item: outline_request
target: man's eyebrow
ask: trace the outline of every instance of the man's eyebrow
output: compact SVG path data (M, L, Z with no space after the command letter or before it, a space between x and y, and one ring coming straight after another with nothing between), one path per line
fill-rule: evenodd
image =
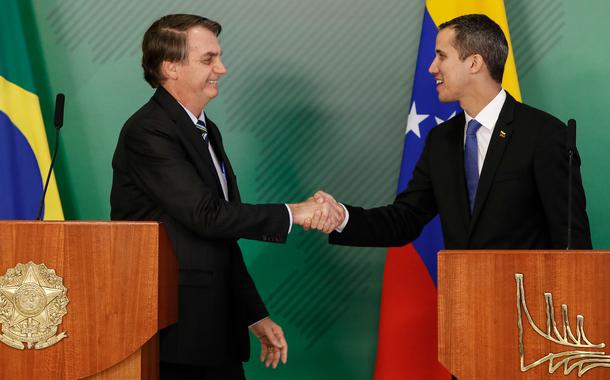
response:
M222 56L222 52L206 52L202 54L201 55L199 58L201 60L206 60L215 58L219 56Z

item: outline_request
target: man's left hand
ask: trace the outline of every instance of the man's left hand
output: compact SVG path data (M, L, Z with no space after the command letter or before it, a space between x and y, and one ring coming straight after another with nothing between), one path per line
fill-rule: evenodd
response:
M260 359L268 368L271 364L273 368L277 368L280 358L283 364L286 364L287 358L288 347L281 327L268 317L251 326L250 329L254 335L258 338L261 344L261 350Z

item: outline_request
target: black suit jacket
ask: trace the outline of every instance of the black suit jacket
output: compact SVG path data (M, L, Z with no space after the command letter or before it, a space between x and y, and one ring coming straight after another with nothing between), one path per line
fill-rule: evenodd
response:
M368 210L349 206L349 221L343 232L330 234L330 243L363 246L401 246L415 239L427 223L436 215L440 215L446 249L565 249L567 240L568 158L566 144L566 129L563 123L549 114L520 103L507 94L507 98L499 115L482 168L472 216L470 215L464 171L464 135L465 117L462 113L432 129L429 133L422 153L406 190L398 195L393 204ZM580 160L577 154L573 167L573 221L572 248L591 249L589 224L585 206L585 196L580 174Z
M154 220L163 222L166 226L179 262L179 322L161 332L161 361L197 365L213 365L249 359L249 339L247 326L267 316L267 311L246 268L237 240L243 238L275 242L285 242L289 226L289 216L285 205L250 205L241 203L236 179L223 147L219 131L212 121L207 120L209 139L219 159L225 162L230 202L225 201L214 164L201 135L184 109L164 88L160 87L149 101L126 122L121 132L113 160L113 182L111 196L111 219L116 220Z

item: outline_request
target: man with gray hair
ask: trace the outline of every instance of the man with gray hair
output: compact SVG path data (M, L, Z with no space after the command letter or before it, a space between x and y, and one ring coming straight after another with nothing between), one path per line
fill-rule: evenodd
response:
M256 205L241 203L235 175L224 148L219 130L204 112L206 105L217 96L219 79L228 73L221 59L221 49L217 37L222 30L219 23L200 16L177 14L163 17L152 24L144 35L142 64L145 79L156 91L151 99L126 122L121 132L113 160L113 181L111 197L111 216L113 220L158 220L165 225L177 256L179 268L178 322L160 332L161 377L169 379L245 379L242 361L247 361L250 354L248 328L261 342L261 361L275 368L280 360L287 363L287 345L282 328L272 321L245 265L237 240L241 238L284 243L293 223L300 224L312 219L315 227L329 233L331 224L337 224L340 215L332 212L331 206L310 200L299 204L278 204Z

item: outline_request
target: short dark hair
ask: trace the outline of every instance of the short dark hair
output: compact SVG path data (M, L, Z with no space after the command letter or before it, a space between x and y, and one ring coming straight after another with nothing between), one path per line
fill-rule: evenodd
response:
M153 23L144 34L142 45L142 67L144 71L144 78L153 88L157 88L166 79L161 72L160 66L163 61L178 62L183 62L188 57L188 50L186 32L193 27L202 27L213 32L217 37L222 29L221 25L217 22L197 15L183 14L173 14L164 16Z
M469 56L475 54L481 55L488 68L490 75L496 82L501 83L508 54L508 44L505 36L500 26L487 16L482 14L470 14L457 17L440 25L439 30L446 28L452 28L455 32L455 47L459 54L461 61Z

